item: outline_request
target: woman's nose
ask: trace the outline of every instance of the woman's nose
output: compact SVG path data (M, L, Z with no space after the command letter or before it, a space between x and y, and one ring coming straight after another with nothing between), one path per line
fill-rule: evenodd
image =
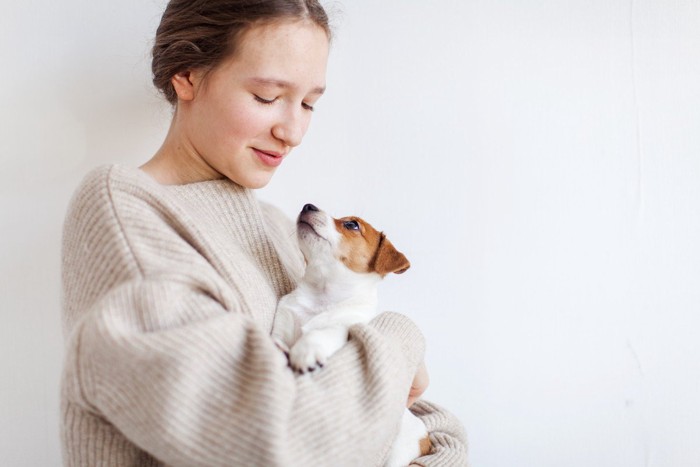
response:
M285 113L282 120L272 127L272 133L275 138L280 140L290 147L298 146L301 142L308 126L308 118L307 118L296 111Z

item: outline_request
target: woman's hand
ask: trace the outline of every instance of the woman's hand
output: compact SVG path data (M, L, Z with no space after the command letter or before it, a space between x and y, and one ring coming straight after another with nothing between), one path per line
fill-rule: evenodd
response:
M419 366L414 377L409 393L407 404L409 408L416 402L425 391L429 384L429 377L426 366L424 360Z

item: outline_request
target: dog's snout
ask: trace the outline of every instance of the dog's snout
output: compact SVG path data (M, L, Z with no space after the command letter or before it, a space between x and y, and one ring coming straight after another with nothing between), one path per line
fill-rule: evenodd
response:
M302 210L302 212L310 212L308 211L318 212L319 210L315 205L308 203L309 204L305 204Z

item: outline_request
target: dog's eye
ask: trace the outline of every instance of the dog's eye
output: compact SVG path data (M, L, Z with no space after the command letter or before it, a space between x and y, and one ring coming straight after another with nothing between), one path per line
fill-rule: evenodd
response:
M344 227L345 228L349 230L359 230L359 225L357 221L352 220L350 221L345 221L343 225Z

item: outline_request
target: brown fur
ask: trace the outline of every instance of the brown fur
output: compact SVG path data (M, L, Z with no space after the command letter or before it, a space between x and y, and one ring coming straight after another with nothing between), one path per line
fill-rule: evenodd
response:
M389 273L393 273L400 274L406 271L410 267L410 263L403 254L396 250L392 243L382 234L380 242L378 246L374 261L373 267L375 271L383 276Z
M419 444L420 446L420 455L423 456L430 454L432 447L429 437L424 437L426 438L421 439Z
M383 276L392 272L399 274L404 272L410 267L410 263L404 255L397 250L384 234L373 228L370 224L358 217L345 217L340 219L334 219L336 229L343 238L339 251L339 259L350 269L356 272L375 272ZM359 225L359 230L347 229L344 224L349 221L356 221Z

